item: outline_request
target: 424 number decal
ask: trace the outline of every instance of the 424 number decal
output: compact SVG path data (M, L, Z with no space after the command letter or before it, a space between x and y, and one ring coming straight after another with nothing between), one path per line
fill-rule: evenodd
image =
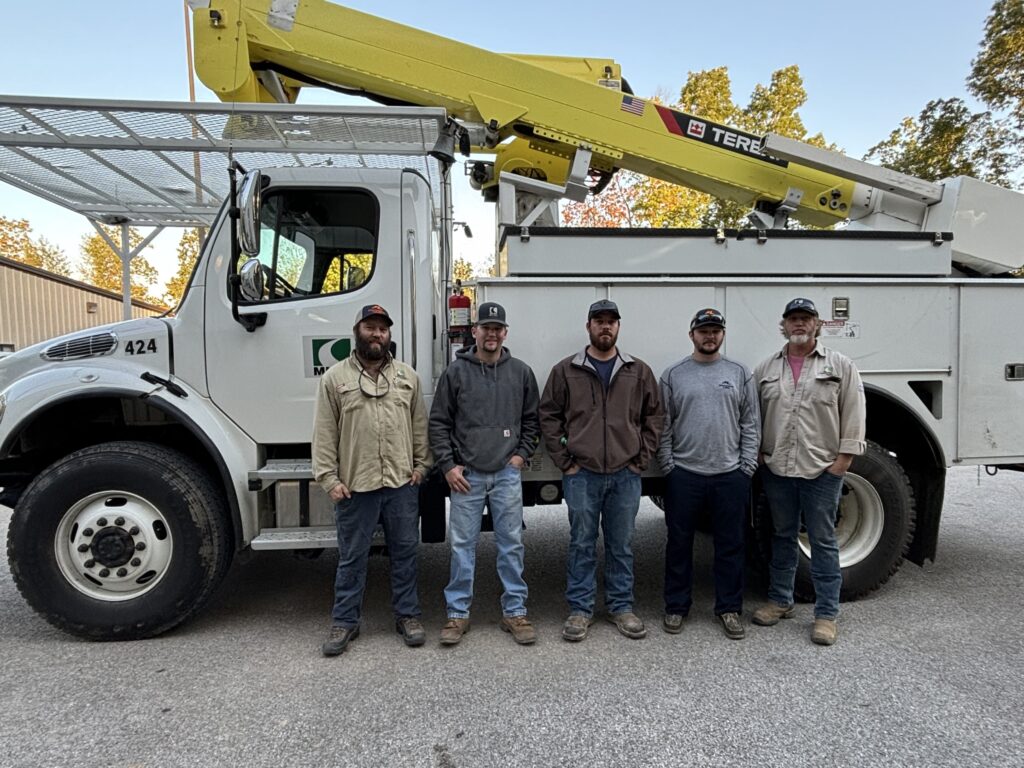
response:
M125 355L141 355L158 352L155 338L146 339L128 340L125 346Z

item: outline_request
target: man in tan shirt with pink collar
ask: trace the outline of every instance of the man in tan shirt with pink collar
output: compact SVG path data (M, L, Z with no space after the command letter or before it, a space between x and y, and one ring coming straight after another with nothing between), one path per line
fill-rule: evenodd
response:
M768 602L753 614L753 623L769 627L794 614L793 593L798 557L797 537L803 520L810 543L812 580L816 595L812 641L824 645L834 644L837 634L836 622L842 580L835 526L843 478L855 455L865 452L865 403L863 387L857 368L849 358L820 344L821 321L813 301L797 297L787 304L779 327L788 344L757 366L753 377L758 386L762 418L762 482L772 513L773 533Z

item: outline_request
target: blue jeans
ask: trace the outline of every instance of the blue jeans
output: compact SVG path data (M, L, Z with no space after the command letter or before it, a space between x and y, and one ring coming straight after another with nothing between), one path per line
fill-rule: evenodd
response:
M665 515L668 530L666 543L664 597L666 613L687 616L692 603L693 563L693 544L698 518L704 510L710 514L714 544L713 576L715 589L714 614L742 613L745 562L744 535L751 480L741 469L715 475L699 475L676 465L666 478Z
M802 520L809 539L811 554L810 572L816 595L814 618L836 619L839 612L839 597L842 580L835 526L843 479L827 472L811 479L777 476L765 467L763 471L763 485L771 510L773 526L772 553L768 598L779 605L791 605L794 600L793 593L799 553L797 539Z
M614 614L632 611L634 585L632 542L641 493L641 477L627 467L615 473L603 474L581 469L576 474L563 476L563 493L568 509L570 528L566 597L571 614L593 617L596 592L596 545L599 528L603 532L605 549L605 602L608 612Z
M523 517L521 472L510 464L496 472L488 473L465 467L463 475L471 487L469 493L451 493L449 516L449 537L451 550L450 579L444 591L448 618L468 618L473 596L476 550L485 503L489 502L497 551L497 571L504 589L501 599L503 616L526 616L527 587L523 578L524 562L524 547L522 541Z
M396 618L420 616L417 588L417 551L419 539L418 487L405 485L398 488L383 488L368 492L352 493L352 497L335 503L335 519L338 539L339 559L335 582L335 598L332 614L333 626L351 628L359 625L369 556L373 533L378 521L382 523L389 555L393 612Z

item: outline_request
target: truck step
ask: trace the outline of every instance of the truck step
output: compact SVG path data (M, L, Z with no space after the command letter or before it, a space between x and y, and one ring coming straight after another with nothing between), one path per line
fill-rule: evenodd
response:
M262 529L259 534L252 540L250 545L253 550L308 549L323 548L337 548L337 532L333 526L318 526L303 528L274 528Z
M278 481L297 480L309 480L313 477L311 459L273 459L267 461L265 465L248 473L248 482L250 491L258 491L268 487Z
M265 528L251 541L250 546L254 550L324 549L337 547L337 532L334 526L313 526L300 528ZM385 544L383 528L379 523L373 532L371 546L375 549L383 548Z

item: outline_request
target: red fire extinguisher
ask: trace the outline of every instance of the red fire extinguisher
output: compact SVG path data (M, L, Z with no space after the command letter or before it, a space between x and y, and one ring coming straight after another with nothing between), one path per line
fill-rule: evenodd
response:
M456 353L464 347L469 337L471 324L471 301L469 297L464 295L461 282L456 280L451 295L448 299L448 334L451 351L451 359L455 358Z

